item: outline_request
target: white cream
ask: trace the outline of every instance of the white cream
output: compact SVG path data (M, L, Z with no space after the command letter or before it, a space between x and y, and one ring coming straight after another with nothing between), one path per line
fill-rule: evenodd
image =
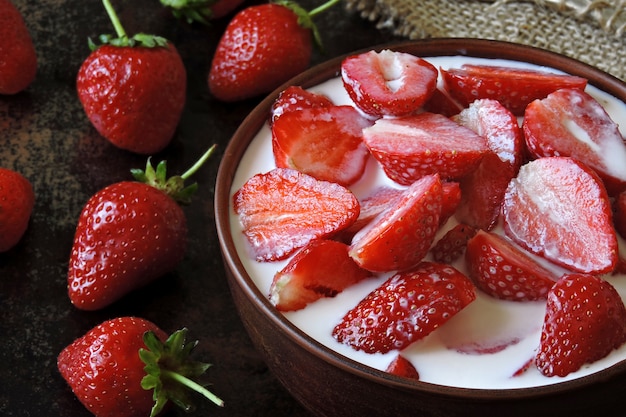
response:
M474 388L516 388L546 385L587 375L626 359L626 344L603 359L588 365L564 378L542 376L533 365L519 377L511 376L532 359L538 346L545 307L545 302L520 303L497 300L477 291L478 297L473 303L432 334L401 352L416 366L422 381L451 386ZM299 311L285 314L290 321L319 342L340 354L377 369L384 370L398 352L394 351L387 354L366 354L336 342L331 333L344 314L390 275L386 274L365 281L345 290L334 298L322 299ZM274 169L270 130L265 125L250 145L242 159L234 179L231 193L235 192L254 174ZM238 253L247 271L263 294L268 294L272 278L287 262L257 263L250 256L237 218L231 209L231 224ZM382 185L399 187L386 177L372 157L362 179L350 189L359 197L367 196L376 187ZM620 125L622 135L626 135L626 104L590 86L587 91L600 101L614 120ZM426 58L437 67L457 67L464 63L500 65L513 65L526 68L538 68L530 64L499 60L491 60L461 57ZM352 104L338 77L314 87L312 91L325 94L337 104ZM626 300L626 275L605 277L615 286L622 298ZM620 252L626 256L626 243L620 239ZM542 259L534 257L543 265L562 272ZM454 266L465 272L462 262L457 262ZM438 237L454 224L452 219ZM482 349L493 353L474 354Z

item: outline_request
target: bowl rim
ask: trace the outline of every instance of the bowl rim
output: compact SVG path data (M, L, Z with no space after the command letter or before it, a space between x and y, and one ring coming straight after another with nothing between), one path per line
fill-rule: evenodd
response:
M418 390L444 396L489 400L535 398L573 391L593 383L610 380L626 372L626 360L621 361L601 371L575 379L534 387L490 389L454 387L398 377L355 361L323 345L302 331L281 314L270 302L268 297L261 292L248 274L238 254L231 234L230 220L231 186L241 158L261 127L265 124L272 104L280 92L290 85L298 85L309 88L338 75L341 62L345 57L372 50L379 51L385 49L410 53L424 57L447 56L464 56L509 59L553 68L586 78L589 84L626 102L626 83L611 75L592 66L561 54L532 46L502 41L467 38L434 38L386 43L354 51L328 60L311 68L288 81L264 98L242 122L232 137L223 154L216 178L214 207L217 232L224 262L233 278L248 299L280 329L293 342L325 362L352 374L383 385L406 390Z

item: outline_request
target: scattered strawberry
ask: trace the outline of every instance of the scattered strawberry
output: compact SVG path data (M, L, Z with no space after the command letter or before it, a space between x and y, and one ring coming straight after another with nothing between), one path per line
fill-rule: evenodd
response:
M80 67L77 79L78 96L89 120L100 134L117 147L139 154L153 154L159 152L169 144L173 137L184 107L186 96L186 71L181 58L173 44L162 37L143 34L138 34L130 38L125 33L109 0L102 0L117 33L117 39L110 35L102 35L100 39L104 45L97 47L92 44L92 52Z
M394 350L402 350L414 342L428 335L446 322L475 299L474 286L468 278L451 266L436 263L422 262L414 268L394 275L367 296L356 306L347 313L333 331L333 336L340 342L367 353L384 353Z
M271 126L277 118L278 118L283 114L295 110L322 107L330 107L334 105L330 99L324 95L316 93L306 90L299 86L290 86L281 92L271 106L269 122Z
M418 372L411 362L405 357L400 354L398 354L391 363L387 366L386 372L398 376L411 379L419 380L420 378Z
M160 0L160 3L171 10L174 17L178 19L184 19L189 23L198 22L205 25L210 25L210 21L223 17L235 10L239 6L245 1L243 0Z
M619 234L622 238L626 239L626 191L623 191L616 197L613 204L614 218L615 229Z
M21 174L15 171L4 168L0 168L0 253L5 252L14 247L22 238L28 226L31 215L34 207L35 197L31 183Z
M362 177L370 154L362 139L362 130L372 124L364 117L353 106L329 106L286 112L272 124L272 146L276 167L295 169L319 179L334 182L346 186L351 185Z
M15 94L24 90L34 81L37 70L37 57L33 42L23 17L20 12L10 0L0 0L0 94L7 95Z
M433 246L430 250L433 260L437 262L451 264L461 257L465 251L469 240L476 234L477 230L470 226L459 223L444 234Z
M484 154L489 151L486 140L469 129L441 115L430 113L422 113L418 115L401 118L385 118L377 120L374 125L363 130L364 141L372 154L382 166L386 174L393 180L402 185L408 185L425 175L436 173L444 180L457 179L467 174L476 168Z
M425 60L410 54L386 49L379 52L373 51L350 56L344 59L341 65L341 75L344 87L346 91L357 107L367 114L375 117L390 116L406 116L416 113L420 108L432 95L437 86L438 70L431 64Z
M95 327L63 349L57 357L57 368L81 403L97 417L118 417L157 416L169 400L182 407L189 406L184 386L195 390L221 407L224 402L193 380L204 373L210 365L191 360L189 356L197 343L185 344L186 329L177 331L169 337L152 322L136 317L121 317L106 321Z
M503 216L505 232L514 241L531 252L542 256L552 262L576 272L600 274L612 271L617 263L617 242L616 233L613 227L611 207L606 190L599 177L587 166L571 158L565 157L547 157L532 161L522 166L517 177L512 180L506 192L503 204Z
M173 270L184 257L187 239L187 225L184 213L179 204L189 203L191 196L197 188L197 183L184 187L184 180L190 177L210 155L214 146L191 169L182 175L167 179L165 160L154 171L149 159L145 171L133 170L133 174L138 181L124 181L110 185L97 192L88 200L79 217L69 262L68 281L68 291L71 302L78 308L84 310L96 310L107 306L134 290Z
M458 220L473 227L488 230L492 229L496 225L499 215L504 194L510 180L516 176L523 159L524 151L524 143L517 119L513 114L497 101L485 99L475 101L454 118L458 123L469 128L486 139L491 152L485 155L476 169L460 180L462 199L456 214Z
M360 230L374 219L381 213L393 205L396 200L405 192L401 189L384 186L382 186L372 191L372 193L359 201L360 207L360 212L358 217L354 224L349 227L346 232L350 237L350 239Z
M558 277L553 273L542 266L521 250L504 238L496 234L479 230L474 237L467 242L466 261L469 276L482 291L491 296L499 299L515 301L532 301L545 299L549 290L554 284Z
M377 272L385 272L410 268L418 264L427 253L438 229L442 203L442 184L437 174L426 176L412 184L384 211L355 235L351 244L349 254L364 269Z
M562 277L554 286L549 293L539 349L536 356L536 365L544 376L565 376L579 369L585 364L594 362L604 357L626 341L626 309L619 295L613 286L601 278L586 274L569 274Z
M333 0L309 12L292 1L279 0L274 3L250 6L237 13L228 25L219 42L211 64L208 80L210 91L218 100L232 102L246 99L270 92L309 67L314 39L320 45L320 36L312 20L313 17L339 1Z
M440 225L444 225L454 214L458 208L462 197L461 192L460 186L458 182L444 182L442 185L442 207L440 219Z
M349 190L338 184L319 180L295 170L284 168L277 168L265 173L257 174L248 180L233 196L233 209L239 217L243 232L251 246L256 261L272 261L284 259L314 239L329 237L350 226L359 216L359 204L357 199Z
M563 89L550 94L546 99L533 101L526 110L523 123L524 134L529 151L533 157L556 156L568 156L579 160L595 170L604 181L610 194L614 194L626 189L626 145L617 125L610 117L598 101L583 91L576 89Z
M348 287L372 275L369 271L360 268L348 254L348 248L346 244L331 240L319 239L311 242L295 254L284 268L275 274L270 290L270 299L279 311L292 311L302 309L308 304L324 297L333 297Z
M587 84L586 79L570 75L563 75L527 69L513 68L499 66L473 65L465 64L460 68L440 69L446 91L464 107L469 106L475 99L493 99L499 101L514 114L518 116L522 116L527 105L535 99L541 99L560 88L576 88L583 90Z

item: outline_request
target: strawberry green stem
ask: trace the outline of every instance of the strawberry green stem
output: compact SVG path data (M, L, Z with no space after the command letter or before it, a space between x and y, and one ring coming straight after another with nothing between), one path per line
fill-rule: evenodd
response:
M193 175L194 175L196 171L200 168L213 153L216 147L216 144L213 144L197 162L184 173L180 176L184 181Z
M180 383L193 390L201 394L208 399L220 407L224 407L224 401L213 393L201 385L190 379L176 372L170 371L165 369L161 369L161 374L165 377Z
M123 38L128 37L114 9L109 0L102 0L103 4L112 23L115 29L116 33L119 38Z
M329 1L325 3L310 11L309 12L309 16L312 17L325 11L341 1L342 0L329 0Z

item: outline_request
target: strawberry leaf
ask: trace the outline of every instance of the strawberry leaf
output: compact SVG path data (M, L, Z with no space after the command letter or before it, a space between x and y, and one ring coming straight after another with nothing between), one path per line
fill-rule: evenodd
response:
M209 19L210 20L213 14L210 6L211 6L217 2L216 0L160 0L161 4L171 9L173 16L178 19L185 19L189 24L196 22L206 25L210 25Z

